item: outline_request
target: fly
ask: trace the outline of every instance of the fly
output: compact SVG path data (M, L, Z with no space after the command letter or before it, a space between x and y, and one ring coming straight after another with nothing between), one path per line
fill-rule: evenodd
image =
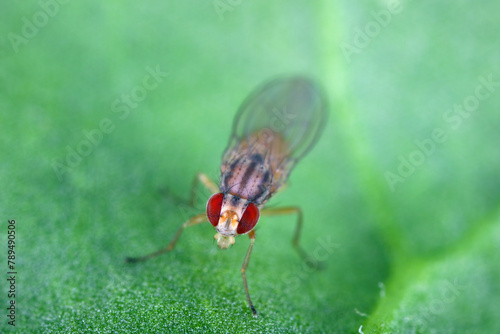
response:
M235 243L235 237L242 235L249 235L250 244L241 268L242 276L248 304L255 317L257 312L250 298L246 276L246 272L256 236L255 228L261 216L296 214L298 218L292 244L304 261L308 258L299 242L302 225L302 210L298 207L264 208L269 199L285 184L292 170L299 160L313 147L323 131L327 116L327 104L320 88L314 81L304 77L286 77L272 80L259 87L243 102L234 120L231 138L222 158L220 183L219 187L204 174L200 173L195 177L191 193L191 205L196 202L196 188L199 182L214 194L207 200L206 213L197 215L184 222L172 240L166 247L146 256L134 258L126 258L127 262L137 262L146 260L172 250L184 229L188 227L208 221L213 225L216 231L215 238L219 247L225 249Z

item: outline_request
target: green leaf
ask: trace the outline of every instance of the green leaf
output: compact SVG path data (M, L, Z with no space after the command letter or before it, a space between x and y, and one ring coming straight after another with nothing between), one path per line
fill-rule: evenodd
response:
M49 1L3 4L0 46L0 125L1 129L0 200L2 271L7 274L8 220L15 219L15 298L8 297L9 281L2 282L0 331L40 332L321 333L489 333L498 332L500 299L499 153L498 144L500 81L497 4L460 1L449 4L426 1L339 1L197 1L136 3ZM288 187L269 202L274 207L299 205L304 212L303 248L327 265L324 270L312 270L301 262L291 244L296 217L263 217L256 231L257 237L247 274L250 292L260 317L253 318L247 305L240 272L249 241L241 236L227 252L219 250L213 240L214 230L208 223L186 229L172 252L143 263L125 264L124 257L144 255L166 245L186 218L203 211L209 193L201 190L195 210L181 203L188 199L193 176L202 171L217 181L220 161L238 106L256 85L277 74L306 73L322 83L330 101L330 113L324 136L293 172ZM15 327L8 324L9 300L15 300Z

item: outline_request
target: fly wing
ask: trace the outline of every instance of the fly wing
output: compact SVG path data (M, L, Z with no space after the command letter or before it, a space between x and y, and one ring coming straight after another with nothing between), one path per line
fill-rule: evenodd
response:
M234 120L232 138L229 146L233 146L237 142L245 139L264 129L281 137L287 144L286 156L296 162L300 159L312 148L319 137L324 127L327 115L327 104L320 88L313 80L303 77L286 77L272 80L257 88L244 102L240 108ZM228 147L227 152L232 147Z
M270 171L272 178L269 197L285 182L293 166L312 148L319 137L324 127L327 114L327 104L320 88L314 81L304 77L286 77L272 80L257 88L242 104L234 120L232 138L224 154L222 168L223 180L226 172L236 167L235 162L241 163L243 159L252 160L262 160L261 164L263 168Z

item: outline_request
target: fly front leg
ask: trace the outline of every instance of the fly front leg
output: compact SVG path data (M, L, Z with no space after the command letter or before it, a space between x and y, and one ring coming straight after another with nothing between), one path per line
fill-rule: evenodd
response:
M257 316L257 312L251 300L249 292L248 287L246 276L246 272L250 258L251 253L255 242L255 233L252 229L252 231L248 233L248 235L250 239L250 244L248 250L241 268L241 270L244 286L246 294L247 301L254 317Z
M153 253L144 256L138 257L128 257L124 260L129 263L132 263L144 261L170 251L174 248L180 236L185 228L191 226L207 221L207 217L206 214L200 214L192 217L183 223L170 243L165 247ZM207 189L213 193L220 192L217 186L205 173L198 173L193 180L192 185L190 196L190 203L191 207L195 207L197 196L197 187L200 183Z
M297 214L297 222L293 239L292 238L292 243L294 247L303 261L311 268L320 269L322 266L322 264L318 262L313 260L305 251L300 244L300 239L302 227L303 217L301 209L298 207L287 207L283 208L266 208L261 211L261 216L269 216Z
M126 257L125 262L129 263L133 263L145 261L149 259L170 251L174 248L178 240L184 229L190 226L196 225L207 221L207 217L206 214L200 214L192 217L181 225L176 234L169 244L165 247L157 251L147 255L139 257Z

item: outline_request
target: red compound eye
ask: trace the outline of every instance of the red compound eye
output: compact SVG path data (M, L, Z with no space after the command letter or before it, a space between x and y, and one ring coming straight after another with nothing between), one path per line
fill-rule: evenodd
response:
M220 214L222 203L224 198L224 194L222 193L217 193L219 194L215 194L210 197L207 203L207 215L208 219L213 226L217 226L219 221Z
M243 234L247 233L253 229L259 220L260 214L259 210L255 204L251 203L247 206L247 207L238 225L237 229L237 233L239 234Z

